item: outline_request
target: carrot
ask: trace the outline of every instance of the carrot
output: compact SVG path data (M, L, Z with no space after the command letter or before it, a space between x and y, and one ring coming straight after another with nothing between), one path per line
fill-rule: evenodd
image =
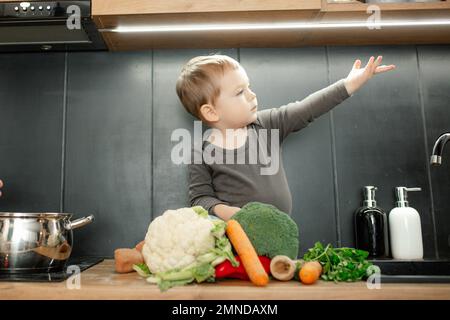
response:
M320 262L316 261L309 261L311 262L307 262L307 264L312 266L312 267L316 268L316 269L319 274L319 277L322 273L322 264L321 266Z
M140 252L142 252L142 249L145 243L145 240L142 240L142 241L138 243L135 247L135 249L136 249Z
M247 273L250 279L255 285L259 286L263 286L267 285L269 281L269 277L260 261L254 248L248 237L243 229L239 223L235 220L231 219L227 223L226 231L227 235L240 258Z
M306 262L302 267L299 272L299 276L300 280L303 284L312 284L316 282L319 278L321 274L322 270L322 266L316 261L312 261L314 262Z
M121 273L126 273L134 271L132 266L135 264L143 263L144 261L142 254L138 250L134 249L116 249L114 252L115 264L115 268L116 272Z

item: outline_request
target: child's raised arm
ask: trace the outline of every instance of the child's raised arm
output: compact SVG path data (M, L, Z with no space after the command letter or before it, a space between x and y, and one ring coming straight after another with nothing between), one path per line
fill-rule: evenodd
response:
M279 129L279 139L281 144L290 133L298 131L306 127L317 118L330 110L342 102L350 96L345 86L345 79L340 79L334 83L309 95L305 98L301 100L289 103L279 107L259 111L257 114L257 120L263 128L270 130L275 129Z
M383 57L379 56L375 61L373 56L364 68L361 68L361 60L356 60L353 65L352 69L346 78L341 79L326 87L311 94L302 100L289 103L285 105L275 108L263 110L258 112L258 121L265 129L278 129L279 133L280 143L290 134L306 127L317 118L326 113L352 95L358 90L375 74L386 72L395 68L395 65L380 65Z

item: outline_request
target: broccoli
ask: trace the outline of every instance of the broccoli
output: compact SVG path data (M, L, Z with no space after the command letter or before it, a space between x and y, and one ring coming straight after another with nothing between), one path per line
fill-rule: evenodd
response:
M281 211L272 205L258 202L250 202L244 206L237 213L233 215L232 219L238 221L246 233L254 247L258 255L265 256L272 258L277 255L285 255L293 259L297 258L299 247L299 234L297 224L291 219L289 215Z

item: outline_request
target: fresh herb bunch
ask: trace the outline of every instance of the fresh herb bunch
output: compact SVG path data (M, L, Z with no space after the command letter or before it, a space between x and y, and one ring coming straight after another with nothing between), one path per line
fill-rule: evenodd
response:
M320 242L316 242L313 248L309 249L307 253L303 256L303 261L319 261L323 268L321 279L328 281L348 281L348 282L361 280L369 275L370 267L373 265L367 259L368 255L367 251L344 247L340 248L335 248L329 243L325 248Z

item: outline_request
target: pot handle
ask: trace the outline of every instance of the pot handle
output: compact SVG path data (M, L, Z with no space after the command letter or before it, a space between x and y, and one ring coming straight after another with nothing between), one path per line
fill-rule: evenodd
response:
M71 222L67 223L65 227L67 230L76 229L84 226L94 221L94 217L93 215L89 215L89 216L77 219Z

